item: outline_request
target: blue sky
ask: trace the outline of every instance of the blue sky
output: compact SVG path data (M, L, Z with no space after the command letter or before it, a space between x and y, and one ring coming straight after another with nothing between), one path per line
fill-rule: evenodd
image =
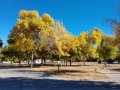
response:
M78 36L81 32L85 31L89 31L95 27L97 27L101 29L104 33L108 35L112 35L112 29L109 25L104 23L104 20L110 18L116 18L117 16L116 10L116 6L119 4L120 0L0 0L0 23L1 21L0 28L0 37L3 41L5 46L7 39L8 35L17 21L18 16L19 18L18 12L21 10L37 10L41 16L45 13L49 13L55 20L62 20L64 24L64 25L67 29L70 32L74 35Z

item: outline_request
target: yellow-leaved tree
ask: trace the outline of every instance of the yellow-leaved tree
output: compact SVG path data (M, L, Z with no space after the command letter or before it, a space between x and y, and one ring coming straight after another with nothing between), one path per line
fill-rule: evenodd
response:
M92 30L91 31L92 43L97 46L99 46L102 40L102 31L100 29L96 28L95 28Z
M89 32L82 32L79 36L78 38L79 42L79 50L81 53L81 58L84 62L83 64L85 65L85 62L87 58L88 56L88 51L89 53L88 47L90 44L89 45L90 41L90 37L88 33Z
M57 51L58 52L54 53L60 57L65 56L69 56L68 51L68 47L67 49L68 43L67 45L70 35L67 31L65 27L64 27L60 21L56 21L55 24L54 38L55 42L54 41L55 45L54 44L55 48Z
M32 53L31 62L31 68L33 67L33 63L34 55L35 50L41 43L40 37L42 37L41 34L41 32L46 32L50 30L53 30L54 23L54 19L48 14L44 14L41 18L38 12L36 11L29 11L23 10L19 12L19 16L20 16L18 19L18 21L11 32L11 35L10 33L9 38L14 40L14 43L12 45L15 49L20 51Z
M76 55L77 51L77 48L76 47L80 45L78 45L79 43L78 38L69 33L63 25L62 22L58 21L56 21L55 24L55 29L53 34L54 38L54 46L53 51L57 51L52 54L57 55L58 55L59 59L62 58L64 58L64 60L68 58L71 58ZM67 63L67 60L66 61Z
M101 44L97 49L98 54L99 52L99 59L100 59L105 62L104 63L106 66L106 60L112 59L116 58L118 50L118 46L114 44L114 37L109 36L105 35L103 35L102 38Z
M87 32L82 32L78 38L79 42L79 46L78 50L80 53L81 58L84 62L84 66L85 64L85 62L86 60L91 58L94 59L99 57L99 55L97 51L97 47L100 45L102 38L102 33L100 29L96 28L93 29L93 31L92 29L90 34Z

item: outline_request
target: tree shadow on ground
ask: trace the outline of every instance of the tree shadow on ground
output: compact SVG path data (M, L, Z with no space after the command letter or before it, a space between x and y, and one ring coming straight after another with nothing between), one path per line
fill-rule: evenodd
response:
M117 69L110 69L108 70L116 71L120 72L120 68L115 68Z
M9 68L7 69L16 68L31 68L31 66L29 65L24 64L20 65L12 64L13 65L9 64L0 64L0 69L4 69ZM39 64L35 64L32 66L37 67L41 67L41 65Z
M87 71L77 70L60 70L59 73L87 73ZM58 71L57 70L53 70L53 72L58 73Z
M27 73L30 74L35 74L36 76L43 77L52 77L54 75L46 72L43 72L31 70L15 70L17 71L14 70L15 73L19 72L24 74L23 75L26 73L27 75Z
M0 69L9 69L22 68L29 68L31 67L26 65L22 66L15 65L7 64L8 65L5 64L1 65L0 64Z
M80 81L66 80L62 80L46 79L35 79L27 78L18 77L14 78L0 78L0 90L120 90L120 84L118 84L111 82L95 81Z

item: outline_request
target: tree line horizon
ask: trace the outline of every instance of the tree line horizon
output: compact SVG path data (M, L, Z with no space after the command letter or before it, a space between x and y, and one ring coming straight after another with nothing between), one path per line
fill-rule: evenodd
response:
M64 60L67 64L67 61L70 61L71 64L73 60L78 59L83 60L85 66L85 61L88 59L95 59L106 62L107 59L120 59L119 48L119 34L117 33L113 36L106 35L98 28L94 28L89 32L81 32L79 36L75 36L71 33L68 32L62 22L58 20L59 21L55 21L50 15L46 13L41 16L40 16L38 11L35 10L31 11L23 10L19 12L19 18L16 20L18 20L16 24L11 31L8 37L8 45L2 47L3 44L1 39L0 41L0 45L1 49L0 58L1 61L6 60L14 61L18 61L20 62L26 59L30 59L31 61L31 67L33 67L33 63L35 59L36 58L40 58L45 62L46 59L60 60ZM116 24L115 22L115 32L118 31L119 31L119 24Z

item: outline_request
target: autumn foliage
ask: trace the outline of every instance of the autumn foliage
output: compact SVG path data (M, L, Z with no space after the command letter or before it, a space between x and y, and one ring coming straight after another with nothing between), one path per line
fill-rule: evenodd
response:
M19 16L18 20L16 24L13 28L9 36L9 39L14 41L13 43L9 43L9 45L13 48L18 51L27 52L29 53L34 52L34 55L38 55L35 57L38 57L44 59L51 58L57 56L59 60L60 59L73 60L76 58L82 59L84 61L90 58L94 59L96 58L102 60L107 60L105 59L110 58L114 59L116 56L118 49L117 43L115 38L110 36L104 35L100 29L96 28L95 28L89 32L81 32L79 36L75 36L68 32L61 21L56 21L48 14L44 13L41 17L37 11L29 11L23 10L19 12Z

